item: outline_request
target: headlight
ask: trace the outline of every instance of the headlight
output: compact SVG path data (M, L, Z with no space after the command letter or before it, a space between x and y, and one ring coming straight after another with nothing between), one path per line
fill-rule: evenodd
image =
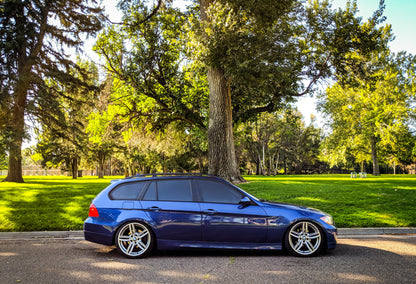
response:
M324 222L330 225L333 225L334 223L332 216L328 215L326 215L320 218L323 222Z

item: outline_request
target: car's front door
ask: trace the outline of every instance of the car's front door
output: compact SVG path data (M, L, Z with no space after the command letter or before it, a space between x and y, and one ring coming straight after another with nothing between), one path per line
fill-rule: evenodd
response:
M142 207L148 214L156 226L158 238L165 240L186 240L197 241L201 240L201 211L198 203L193 201L192 189L188 179L174 179L170 180L160 180L152 182L146 192L141 201Z
M262 208L254 204L247 206L241 206L240 202L243 196L242 193L226 183L206 179L198 179L193 182L198 189L201 203L200 204L203 219L202 228L202 238L204 241L217 242L229 242L262 243L266 241L267 235L267 230L266 213Z

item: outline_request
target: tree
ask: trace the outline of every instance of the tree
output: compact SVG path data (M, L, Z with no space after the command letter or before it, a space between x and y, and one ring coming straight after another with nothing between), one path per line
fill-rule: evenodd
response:
M347 57L350 50L366 44L368 49L374 48L378 42L376 35L368 38L361 31L360 21L355 16L357 11L355 1L348 4L346 10L332 11L327 1L311 1L304 5L301 1L264 1L259 2L232 0L225 1L200 0L201 18L198 46L201 50L201 60L206 64L208 71L207 75L210 89L210 114L208 136L210 155L210 172L235 182L242 180L236 168L232 131L233 122L245 121L262 112L273 112L294 98L314 91L320 79L327 77L335 70L340 73L347 68L354 68L358 65ZM382 15L378 12L374 17L376 21Z
M62 83L52 80L48 82L49 88L54 90L57 95L55 99L52 103L48 105L48 109L43 109L43 106L38 107L40 111L48 112L48 115L44 115L39 119L40 127L36 149L37 152L42 155L42 162L43 166L60 166L65 170L71 172L74 179L78 178L78 168L81 159L87 148L87 135L85 131L87 126L87 118L95 104L98 91L98 69L94 63L82 60L78 58L77 65L84 71L79 73L78 69L73 69L69 70L69 75L79 80L76 85L73 81L72 84Z
M350 83L336 83L322 96L320 105L321 109L327 116L332 133L329 138L331 142L332 154L343 152L339 157L345 157L346 151L350 152L356 159L361 164L370 158L373 164L373 175L380 175L379 164L380 158L391 159L404 155L403 151L410 148L404 142L410 140L405 138L409 136L409 122L415 111L411 103L414 99L414 93L409 91L414 90L414 58L403 53L389 56L388 50L383 52L373 52L367 63L367 68L362 77L358 77L351 73L348 79ZM336 158L332 163L336 163Z
M312 92L320 79L329 76L334 69L341 70L347 67L345 54L357 44L357 39L371 43L377 38L361 38L359 22L354 16L357 8L349 8L345 11L333 12L326 1L314 1L304 5L302 1L293 0L256 2L235 0L201 0L197 6L190 6L185 13L172 8L169 3L158 3L156 8L151 9L139 1L120 1L120 7L124 13L122 25L109 27L100 37L95 49L107 60L107 68L118 78L131 85L135 90L135 95L132 99L133 107L130 116L148 118L158 125L165 125L173 121L179 121L188 126L192 125L204 129L208 127L209 172L233 182L243 181L238 169L233 136L233 124L245 121L262 112L272 112L296 97ZM202 80L198 72L192 81L185 75L196 69L187 66L198 66L198 71L204 71L207 78ZM208 106L204 104L209 92L209 119L207 113ZM195 82L207 81L208 89L202 84ZM143 95L150 99L144 103ZM153 107L149 108L149 100Z
M45 82L48 77L61 82L75 81L67 72L71 67L76 67L74 63L69 60L63 47L67 47L79 49L83 42L82 34L95 34L101 27L100 15L101 11L95 0L87 1L78 0L74 1L43 1L39 0L25 1L17 1L5 0L0 3L0 62L1 66L0 73L0 102L1 108L0 115L8 117L6 127L0 129L2 138L6 140L9 157L8 175L5 181L23 182L21 163L21 150L22 142L25 136L25 115L32 115L39 117L48 114L39 110L39 106L51 103L54 98L53 93Z
M318 158L322 132L319 128L315 128L312 122L309 126L305 126L300 113L293 109L289 108L283 111L272 113L262 113L256 120L247 122L240 125L238 129L236 142L240 149L247 153L248 160L256 165L256 174L269 175L275 175L280 172L289 173L309 173L313 171L319 171Z

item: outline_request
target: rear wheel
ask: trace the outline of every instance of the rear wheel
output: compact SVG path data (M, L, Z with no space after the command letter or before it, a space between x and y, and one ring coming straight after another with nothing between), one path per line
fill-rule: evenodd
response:
M141 223L135 222L131 222L122 226L118 231L116 237L116 244L118 251L128 258L141 258L146 256L152 251L154 244L154 238L151 229L145 225Z
M297 256L312 256L317 254L322 248L324 244L323 234L321 230L318 226L311 222L307 221L301 221L291 226L285 237L285 243L286 247L291 254Z

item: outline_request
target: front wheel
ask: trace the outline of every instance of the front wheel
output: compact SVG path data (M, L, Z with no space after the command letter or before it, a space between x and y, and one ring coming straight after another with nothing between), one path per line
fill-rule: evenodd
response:
M318 226L311 222L307 221L301 221L291 226L285 237L285 243L286 247L291 254L295 256L312 256L317 254L322 248L324 244L323 236L321 230Z
M128 258L141 258L146 256L150 253L153 248L154 244L154 238L151 230L145 225L141 223L135 222L131 222L122 226L118 231L116 237L116 244L118 251Z

